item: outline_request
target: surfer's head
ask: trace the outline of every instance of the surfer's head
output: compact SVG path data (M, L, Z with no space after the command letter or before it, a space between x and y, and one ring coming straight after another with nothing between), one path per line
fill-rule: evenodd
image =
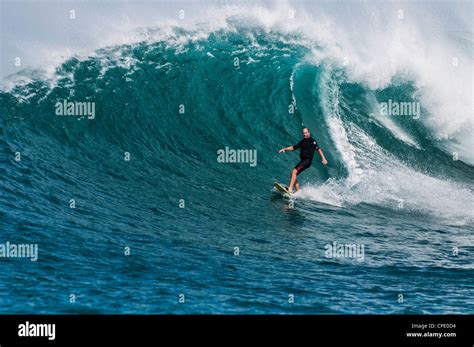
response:
M310 138L310 131L309 129L305 127L305 128L302 129L302 133L304 138Z

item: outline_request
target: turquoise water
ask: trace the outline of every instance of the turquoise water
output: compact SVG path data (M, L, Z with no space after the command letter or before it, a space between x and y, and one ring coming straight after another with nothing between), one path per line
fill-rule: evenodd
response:
M0 312L5 313L468 313L474 312L473 257L474 168L467 161L455 160L425 123L406 116L382 120L373 115L375 103L390 99L419 102L416 80L402 76L381 89L348 79L347 69L325 60L315 62L308 58L322 48L297 36L239 26L239 31L217 30L204 39L184 40L194 33L176 29L173 40L146 41L103 48L86 58L72 57L57 67L52 78L46 78L36 71L23 71L28 80L0 93L0 131L2 190L0 197L1 242L39 244L38 262L27 259L0 259ZM326 168L317 161L299 177L303 188L291 202L272 191L273 181L288 182L290 170L299 159L296 153L277 154L277 149L299 142L301 126L308 126L330 162ZM61 100L95 102L96 118L55 115L55 103ZM217 151L224 148L257 150L257 164L217 162ZM364 245L364 259L326 257L326 246L335 243ZM421 118L430 116L422 103ZM76 303L70 303L70 294L76 295ZM75 208L70 208L70 199L75 199ZM289 114L289 104L297 109ZM18 151L22 160L14 160ZM178 302L182 293L186 302ZM124 160L127 151L131 160Z

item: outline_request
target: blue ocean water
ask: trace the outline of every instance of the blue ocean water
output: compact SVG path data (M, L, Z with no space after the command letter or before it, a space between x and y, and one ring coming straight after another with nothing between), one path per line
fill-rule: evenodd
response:
M57 67L52 80L32 71L23 71L28 80L0 93L0 132L2 188L0 198L1 243L38 244L38 260L0 258L0 313L277 313L328 314L341 313L474 313L473 167L467 161L455 160L426 125L407 117L380 119L373 115L374 103L392 99L419 102L416 80L400 77L384 88L372 88L348 78L347 69L324 60L317 63L307 58L323 47L309 45L297 35L269 32L257 27L238 26L238 30L215 30L205 38L186 40L194 33L175 28L173 40L144 41L103 48L84 58L72 57ZM299 159L296 153L277 154L278 149L299 142L302 125L310 128L330 163L325 167L317 161L299 177L303 188L291 202L272 191L273 181L288 183L290 170ZM55 115L56 103L62 100L95 102L95 118ZM257 150L257 164L217 162L217 151L224 148ZM363 245L363 258L328 257L326 248L334 243ZM429 112L422 107L422 118Z

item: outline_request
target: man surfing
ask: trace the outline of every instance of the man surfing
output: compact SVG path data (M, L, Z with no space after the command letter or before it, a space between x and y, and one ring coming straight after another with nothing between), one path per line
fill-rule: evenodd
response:
M300 161L291 172L291 176L290 183L288 189L289 193L293 193L293 188L294 186L297 192L299 189L299 183L297 177L300 173L311 166L315 151L317 150L321 158L323 166L328 163L321 148L318 146L317 141L312 138L309 129L305 127L302 132L304 138L296 145L280 149L279 153L300 149Z

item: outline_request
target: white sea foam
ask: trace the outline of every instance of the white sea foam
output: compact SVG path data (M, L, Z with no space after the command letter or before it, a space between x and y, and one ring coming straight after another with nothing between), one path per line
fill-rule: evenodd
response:
M327 86L322 89L326 102L322 105L332 140L343 161L348 174L343 180L331 179L322 184L305 186L298 194L297 198L308 199L336 206L354 205L364 203L417 212L425 213L445 222L457 225L465 225L474 223L474 192L471 187L447 179L433 177L424 172L420 172L404 163L377 144L374 140L355 124L350 122L342 122L338 110L337 86L328 82Z
M353 124L348 126L339 124L331 128L331 133L340 143L337 148L348 167L349 174L346 179L336 180L332 179L322 184L305 186L298 195L299 198L308 199L338 206L351 205L365 203L389 207L396 210L400 209L428 214L455 225L465 225L474 223L474 191L469 187L457 182L433 177L409 167L385 151ZM349 138L346 133L351 133Z

